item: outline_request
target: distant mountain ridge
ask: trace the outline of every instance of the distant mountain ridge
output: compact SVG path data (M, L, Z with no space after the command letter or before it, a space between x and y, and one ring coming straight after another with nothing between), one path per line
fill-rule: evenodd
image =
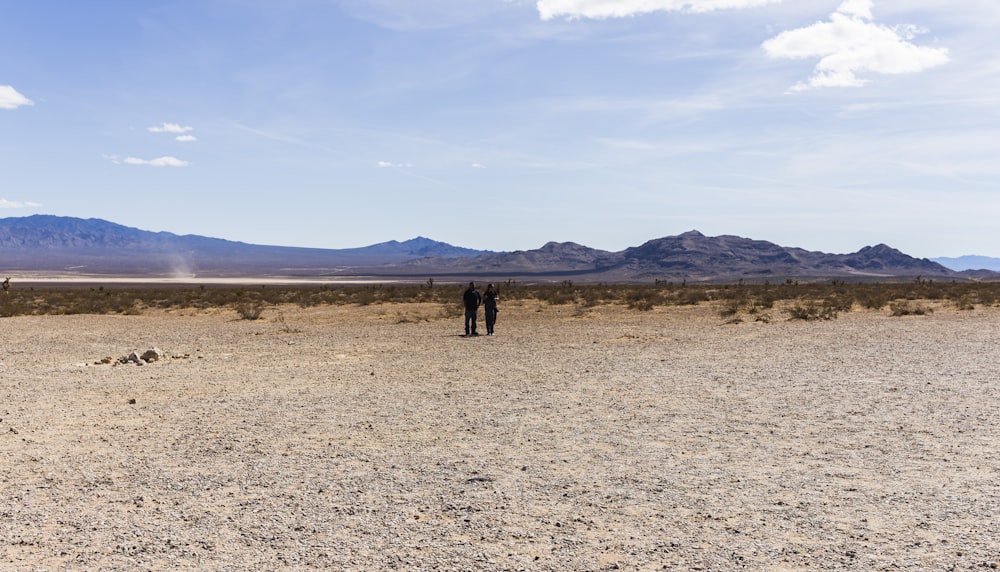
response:
M46 215L34 215L26 217L0 219L0 269L31 271L72 271L89 274L249 276L258 275L314 275L325 272L336 272L340 267L382 266L396 264L420 257L432 256L444 259L475 256L487 252L463 248L421 237L402 242L390 241L364 247L345 249L322 249L258 245L201 236L145 231L97 219L84 219Z
M640 246L628 248L618 253L587 248L574 243L550 243L537 250L495 254L456 261L415 260L407 264L412 267L445 268L488 276L499 276L506 273L528 276L579 276L608 282L664 279L699 281L727 281L750 280L846 278L857 280L881 280L920 277L932 279L965 279L963 275L930 260L911 257L884 244L866 247L852 254L830 254L780 246L769 242L728 235L708 237L694 230L679 235L650 240Z
M933 258L932 260L952 270L958 271L971 270L983 270L1000 271L1000 258L975 255L966 255L958 257L945 257Z
M356 277L421 280L431 277L449 278L562 280L570 278L583 281L642 282L657 280L696 281L753 281L847 279L858 281L889 281L919 277L942 280L1000 280L1000 273L985 271L957 272L931 260L914 258L881 243L849 254L826 254L735 236L708 237L694 230L675 236L662 237L615 253L568 242L550 242L535 250L497 252L468 249L420 237L401 242L390 241L357 248L327 249L258 245L200 236L145 231L97 219L37 215L0 219L0 273L24 272L102 276L200 278L213 277L275 277L325 279Z
M194 235L178 235L167 232L151 232L125 226L99 219L85 219L47 215L33 215L29 217L0 219L0 248L49 250L65 248L153 248L228 247L239 248L244 247L308 251L328 251L323 249L255 245L240 242ZM360 255L407 259L417 256L474 256L486 252L451 245L422 237L417 237L404 242L390 241L357 248L329 250L347 256Z

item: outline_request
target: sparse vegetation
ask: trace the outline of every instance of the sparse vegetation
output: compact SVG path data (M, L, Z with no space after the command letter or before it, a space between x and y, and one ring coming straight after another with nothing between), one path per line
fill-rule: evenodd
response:
M913 315L924 315L933 313L933 309L921 304L913 302L912 300L901 300L890 303L890 315L895 317Z
M817 320L830 320L838 318L838 313L835 308L825 303L818 303L814 301L810 301L805 303L796 303L785 310L791 320L797 320L812 321Z
M967 294L963 294L954 300L955 306L957 309L965 311L970 311L975 309L975 303L974 303L971 295Z
M263 304L257 301L245 301L236 303L235 309L242 320L259 320L264 310Z
M791 319L812 320L833 319L856 308L879 310L889 305L892 316L930 313L930 307L920 302L935 301L965 310L998 305L1000 301L1000 283L938 283L927 281L900 283L845 284L841 282L830 284L738 284L694 285L657 282L645 285L625 284L576 284L569 280L555 284L523 284L510 280L499 284L502 301L535 300L547 305L574 305L581 309L603 305L624 305L633 310L647 312L662 307L717 303L720 317L730 320L770 321L769 311L779 303ZM154 309L190 309L233 308L243 320L259 320L265 308L288 304L309 307L327 305L364 305L417 302L441 304L441 317L460 315L461 284L424 284L236 287L211 285L182 286L96 287L73 285L37 286L25 285L0 296L0 316L71 314L137 314Z

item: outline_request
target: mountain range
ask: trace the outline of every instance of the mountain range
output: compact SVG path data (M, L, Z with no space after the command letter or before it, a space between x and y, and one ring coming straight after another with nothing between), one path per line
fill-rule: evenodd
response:
M884 244L866 247L851 254L828 254L735 236L708 237L694 230L679 235L660 238L616 252L595 249L571 242L550 242L535 250L496 252L463 248L422 237L347 249L323 249L258 245L201 236L145 231L102 220L43 215L0 218L0 273L46 274L83 277L120 276L136 278L171 277L182 279L283 277L293 279L339 279L364 277L377 279L424 280L430 277L445 279L511 279L549 281L571 279L584 282L651 282L655 280L706 282L813 280L889 281L916 278L943 280L1000 280L1000 273L988 270L953 270L933 260L914 258Z
M967 255L958 257L947 257L933 258L932 260L941 264L950 269L958 271L971 270L990 270L1000 272L1000 258L974 255Z

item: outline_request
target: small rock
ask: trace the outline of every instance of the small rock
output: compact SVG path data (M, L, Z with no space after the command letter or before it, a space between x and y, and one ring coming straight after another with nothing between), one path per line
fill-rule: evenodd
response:
M157 361L165 356L164 352L157 347L153 347L145 351L140 357L147 362L152 362Z

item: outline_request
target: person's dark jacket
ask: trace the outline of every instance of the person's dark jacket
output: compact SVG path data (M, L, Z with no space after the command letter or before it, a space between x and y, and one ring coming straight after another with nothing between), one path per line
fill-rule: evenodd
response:
M487 311L495 311L497 308L497 292L494 290L487 289L483 295L483 303Z
M476 289L468 288L463 295L463 300L466 311L473 311L478 309L482 301L480 293Z

